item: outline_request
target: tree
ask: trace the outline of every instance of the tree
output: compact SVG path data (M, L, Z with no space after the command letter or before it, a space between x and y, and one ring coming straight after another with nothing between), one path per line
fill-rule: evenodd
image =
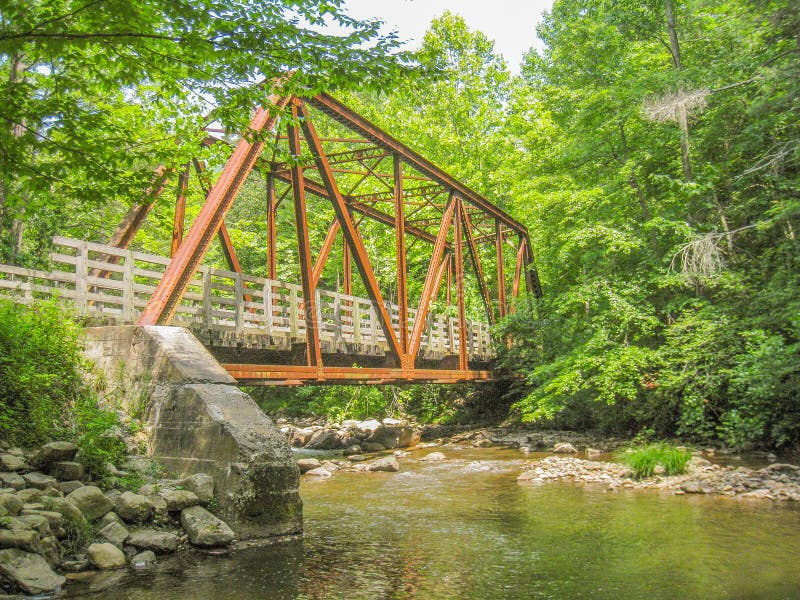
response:
M0 259L14 260L20 248L18 233L23 220L42 229L44 239L67 218L83 230L103 228L110 215L107 207L139 201L159 163L169 167L184 163L199 147L203 126L214 121L234 131L245 131L253 106L265 103L274 79L291 72L293 76L282 79L284 92L385 85L399 72L403 61L395 37L378 35L379 22L353 20L341 9L341 0L318 2L303 0L161 2L149 0L36 0L0 3L0 69L7 74L0 82L0 169ZM346 33L330 36L320 25L335 22Z

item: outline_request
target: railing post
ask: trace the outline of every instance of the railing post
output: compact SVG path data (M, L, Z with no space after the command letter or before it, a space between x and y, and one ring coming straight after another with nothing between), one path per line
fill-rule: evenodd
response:
M204 326L208 329L210 329L212 324L212 283L211 274L208 268L204 267L201 269L202 273L203 299L202 297L202 321Z
M263 289L264 290L263 297L265 316L265 327L267 335L272 335L273 319L273 299L272 284L271 280L267 280L264 284Z
M377 312L375 308L373 303L370 303L370 308L369 317L371 337L373 342L373 346L378 346L379 342L378 334L379 335L377 323L378 317Z
M76 310L81 314L88 314L88 243L82 240L78 245L78 253L76 257L75 270L76 277L75 284L75 300Z
M297 290L293 288L290 289L289 308L290 334L292 339L296 340L299 338L298 319L298 297Z
M359 301L351 301L351 317L353 325L353 333L354 343L358 345L361 344L361 315L362 313Z
M235 334L237 339L240 339L243 333L244 325L244 295L242 274L237 272L234 278L234 305L235 311L234 315L235 323Z
M122 319L124 323L133 323L135 318L134 295L134 274L132 253L127 250L124 257L122 283L123 287L122 296Z

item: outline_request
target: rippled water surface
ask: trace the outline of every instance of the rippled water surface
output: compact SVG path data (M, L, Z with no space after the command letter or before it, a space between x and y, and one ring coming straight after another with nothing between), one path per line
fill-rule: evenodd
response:
M401 473L339 473L324 481L303 481L301 491L305 504L306 535L303 541L243 550L222 557L193 552L164 560L151 573L107 573L89 583L70 583L68 596L136 600L296 598L328 599L430 598L649 598L800 598L800 508L792 505L696 496L675 496L645 491L606 492L600 487L553 483L528 488L515 482L525 463L517 451L497 449L461 450L443 447L447 462L427 463L403 459ZM419 458L429 451L420 449L408 458Z

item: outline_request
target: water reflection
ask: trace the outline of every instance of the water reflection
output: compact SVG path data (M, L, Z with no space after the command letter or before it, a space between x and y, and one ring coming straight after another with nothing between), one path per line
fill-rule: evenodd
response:
M713 498L668 495L638 491L607 492L599 487L555 483L532 487L518 486L515 479L523 464L518 452L497 449L463 450L444 449L449 459L438 464L405 460L402 473L342 473L323 481L303 483L306 516L305 541L239 551L226 557L212 557L196 552L165 560L150 574L128 574L100 592L97 584L73 584L68 591L71 597L89 597L172 600L203 597L218 600L238 598L365 598L776 598L800 596L800 513L796 507Z

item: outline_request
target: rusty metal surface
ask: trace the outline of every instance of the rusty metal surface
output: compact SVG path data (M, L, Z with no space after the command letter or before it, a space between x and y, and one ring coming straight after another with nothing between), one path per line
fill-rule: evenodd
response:
M288 385L303 383L345 383L349 384L366 383L423 383L452 383L489 381L493 380L493 372L488 370L476 370L460 369L456 370L438 369L415 369L411 371L403 369L386 368L325 367L321 369L305 366L259 365L250 364L224 364L223 367L241 384L259 384L272 381Z

